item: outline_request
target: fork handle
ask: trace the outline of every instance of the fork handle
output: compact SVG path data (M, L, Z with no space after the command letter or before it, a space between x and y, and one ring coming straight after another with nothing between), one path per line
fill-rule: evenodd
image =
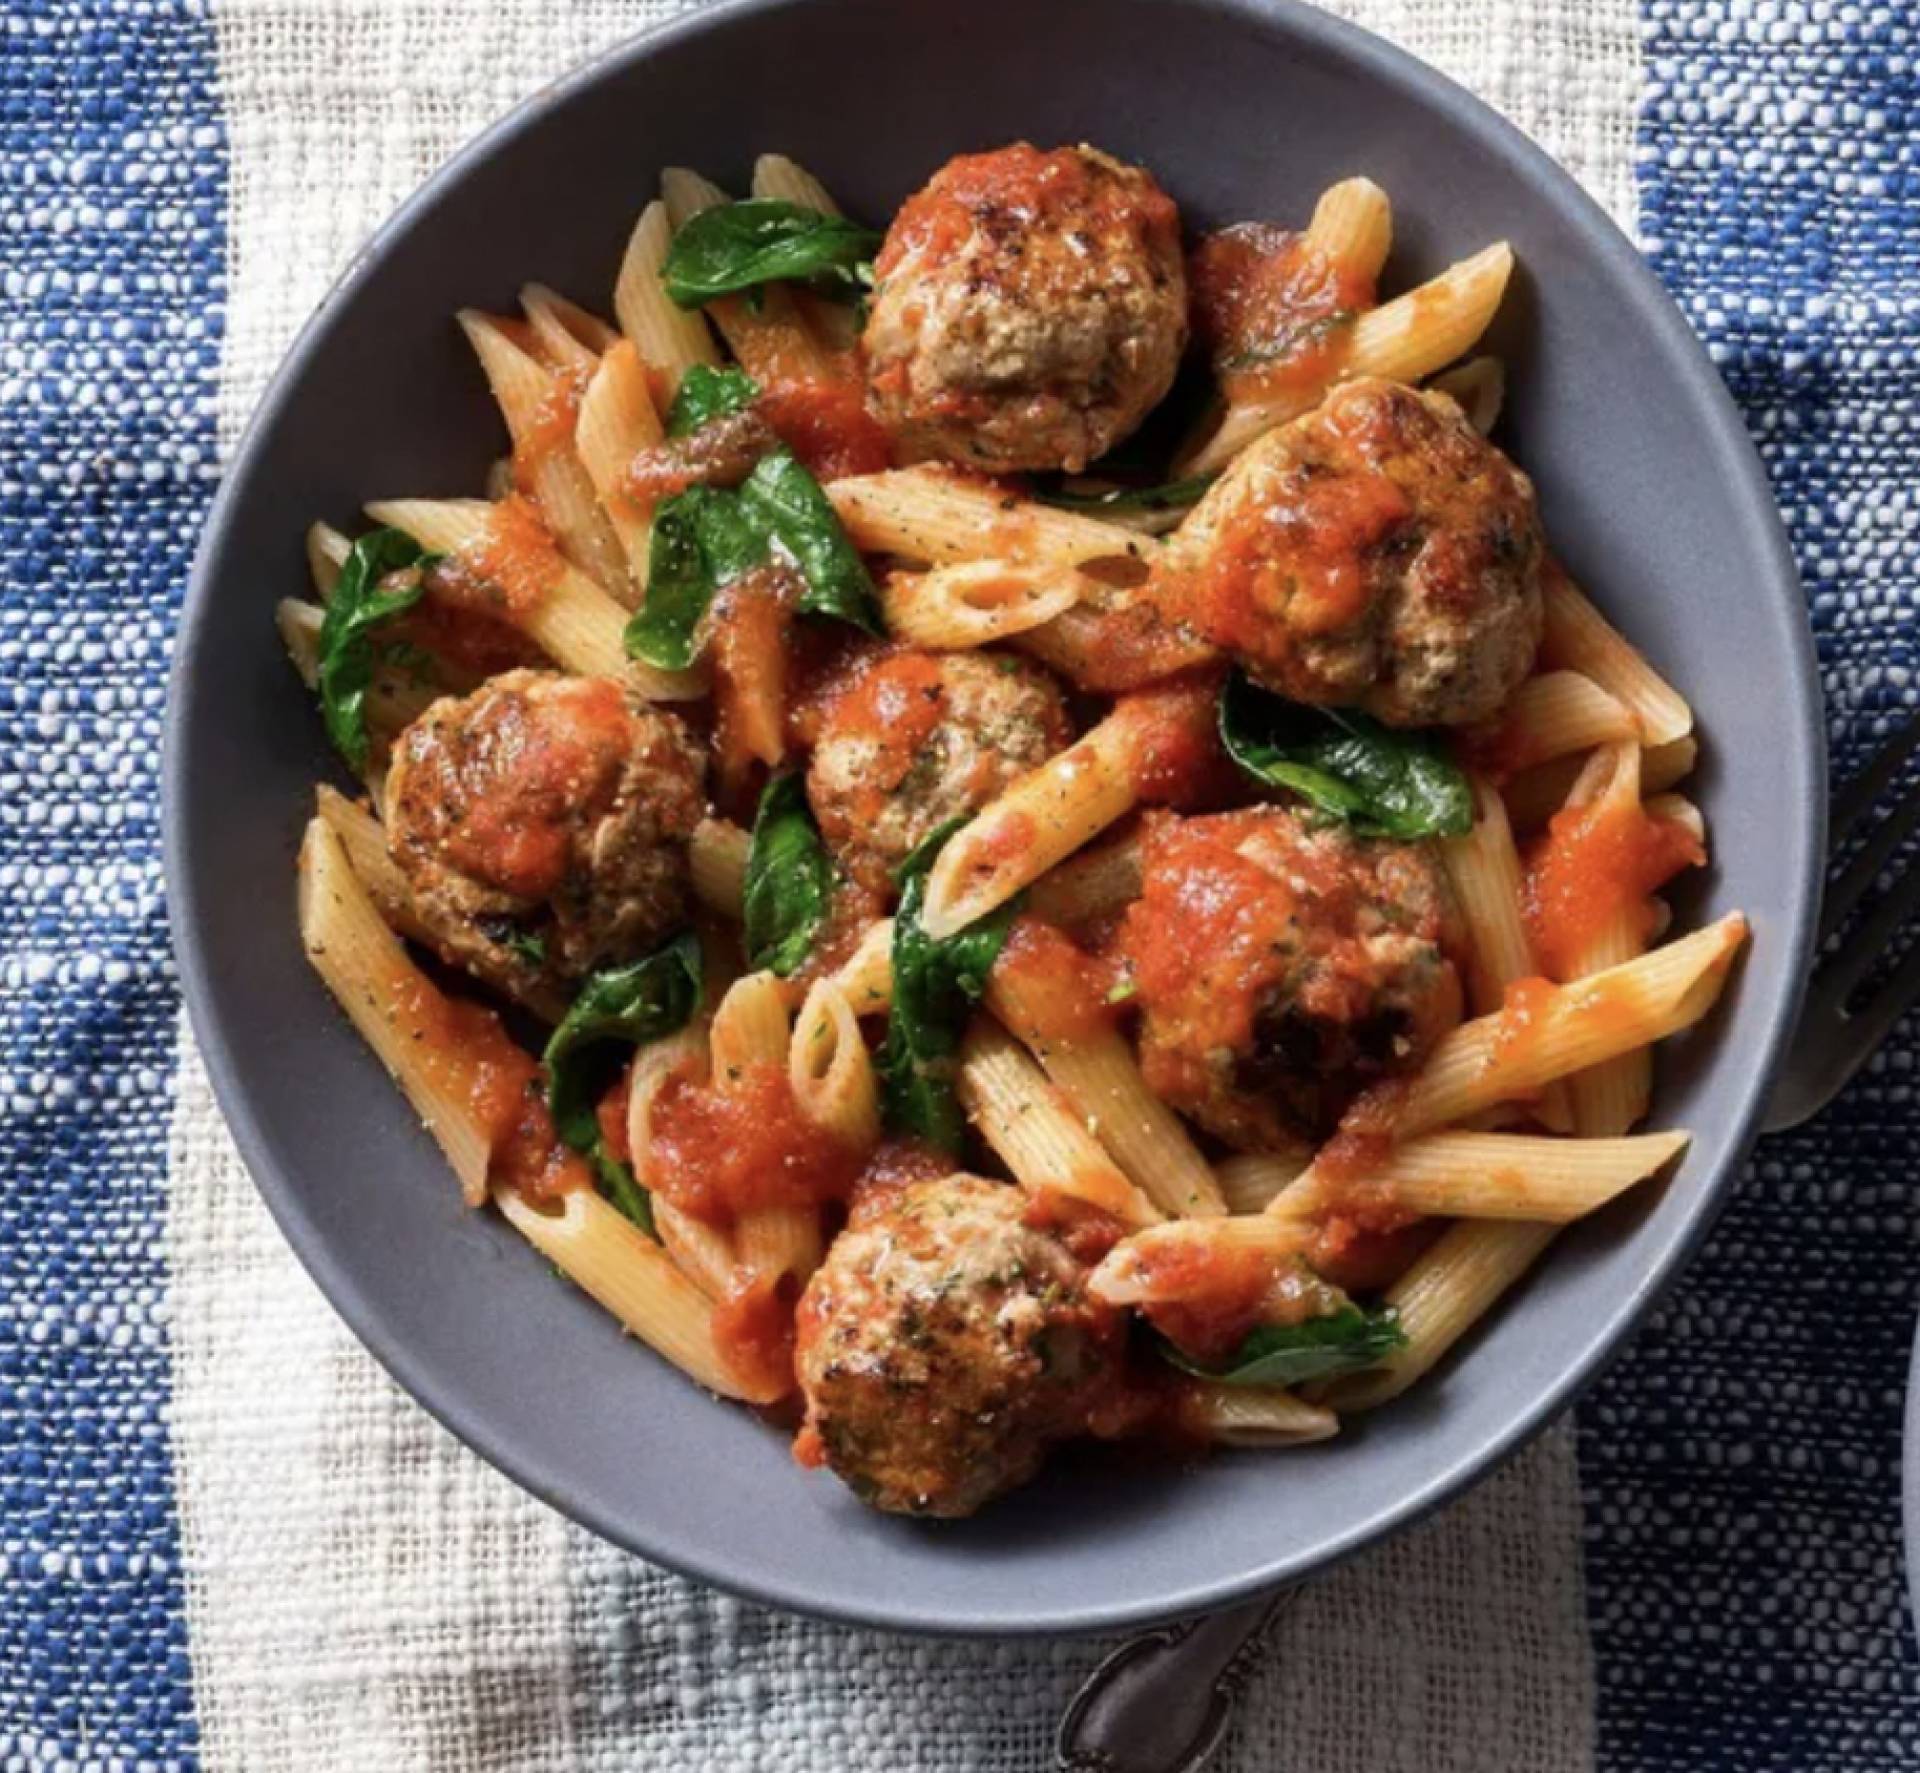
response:
M1228 1733L1234 1704L1258 1657L1266 1632L1298 1591L1286 1589L1266 1599L1138 1635L1110 1654L1086 1681L1064 1714L1056 1740L1056 1765L1064 1773L1196 1773L1211 1760Z

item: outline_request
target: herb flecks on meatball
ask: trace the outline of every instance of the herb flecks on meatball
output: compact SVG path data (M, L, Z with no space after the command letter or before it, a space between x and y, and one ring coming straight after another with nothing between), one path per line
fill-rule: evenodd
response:
M1119 1315L1086 1296L1084 1268L1052 1234L1027 1223L1030 1199L1011 1185L958 1175L908 1185L837 1237L799 1302L796 1365L818 1454L864 1500L888 1512L961 1517L1033 1476L1051 1446L1085 1431L1090 1410L1112 1381L1123 1347Z
M1176 537L1167 585L1189 621L1269 688L1300 702L1360 708L1395 726L1454 725L1491 716L1532 669L1541 634L1543 543L1531 481L1478 433L1450 399L1381 381L1359 379L1335 390L1319 408L1248 447L1197 507Z
M946 823L972 815L1067 744L1071 736L1059 688L1042 668L1012 656L984 652L936 653L901 650L877 655L856 668L830 696L817 729L808 777L809 799L823 832L854 877L880 889L915 847Z
M1444 880L1427 852L1417 845L1357 838L1341 827L1277 807L1197 818L1151 815L1143 836L1143 892L1126 914L1121 939L1140 1011L1140 1056L1148 1085L1164 1100L1237 1148L1286 1151L1321 1141L1359 1090L1382 1078L1411 1073L1461 1014L1461 985L1448 952L1455 944L1454 915Z
M1177 207L1148 174L1085 146L1044 151L1020 142L997 151L955 158L902 207L875 262L878 283L861 343L871 409L905 459L941 459L994 471L1081 469L1134 429L1170 388L1187 338L1187 300Z
M513 993L533 980L566 981L643 953L683 923L688 910L688 841L704 810L699 756L675 717L650 707L613 681L521 669L493 679L470 696L438 700L404 732L395 747L385 801L389 849L407 879L420 914L450 957Z

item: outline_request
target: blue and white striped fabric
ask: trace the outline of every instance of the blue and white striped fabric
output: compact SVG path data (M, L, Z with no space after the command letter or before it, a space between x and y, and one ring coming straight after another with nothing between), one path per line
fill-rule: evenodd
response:
M159 873L155 771L168 636L218 461L294 327L365 232L463 138L581 56L664 14L657 0L0 0L0 1417L0 1768L373 1770L1026 1769L1042 1765L1053 1716L1097 1647L920 1645L780 1619L695 1590L599 1546L483 1468L389 1386L312 1292L252 1198L179 1027ZM1579 1415L1471 1499L1312 1591L1253 1691L1230 1766L1298 1773L1920 1768L1920 1694L1900 1572L1899 1412L1920 1268L1920 1200L1907 1175L1920 1134L1913 1023L1819 1127L1769 1144L1691 1276ZM1886 0L1353 0L1342 8L1466 80L1545 143L1639 233L1743 403L1791 524L1816 621L1838 753L1853 764L1915 695L1920 408L1920 16Z

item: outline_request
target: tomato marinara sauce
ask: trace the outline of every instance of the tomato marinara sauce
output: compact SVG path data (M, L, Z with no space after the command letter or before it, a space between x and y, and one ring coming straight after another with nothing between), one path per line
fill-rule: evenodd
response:
M1525 908L1530 938L1540 962L1552 976L1566 981L1581 971L1582 955L1599 935L1621 917L1631 917L1641 938L1651 933L1655 914L1649 896L1684 868L1701 864L1705 858L1700 842L1681 822L1650 817L1637 802L1623 806L1605 798L1588 807L1565 809L1551 819L1547 833L1529 856L1525 888Z
M1323 385L1335 377L1350 351L1352 318L1374 301L1374 279L1330 259L1307 235L1260 223L1242 223L1205 236L1188 258L1197 335L1219 369L1226 392L1238 398Z

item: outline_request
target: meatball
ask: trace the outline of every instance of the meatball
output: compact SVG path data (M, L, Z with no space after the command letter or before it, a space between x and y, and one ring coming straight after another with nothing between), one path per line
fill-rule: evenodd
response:
M688 914L688 841L704 810L699 757L677 720L639 700L614 681L521 669L490 680L468 697L437 700L404 732L395 747L384 800L389 849L407 879L419 914L450 958L515 995L581 977L600 965L633 959L674 930Z
M892 436L903 459L938 458L994 471L1080 469L1134 429L1171 387L1187 338L1187 300L1177 207L1148 174L1085 146L1045 151L1022 142L993 152L955 158L902 207L876 260L877 286L861 342L870 410Z
M1249 1150L1291 1151L1323 1141L1359 1090L1380 1079L1413 1071L1461 1014L1461 987L1450 953L1460 946L1456 913L1437 865L1421 846L1355 837L1344 828L1271 807L1191 819L1151 814L1143 836L1143 887L1122 923L1121 946L1136 992L1142 1070L1154 1093L1232 1145Z
M798 1303L796 1367L811 1429L828 1464L863 1500L890 1512L949 1517L964 1516L1033 1476L1050 1446L1084 1431L1090 1410L1123 1358L1121 1319L1085 1293L1086 1271L1056 1238L1023 1222L1028 1198L1013 1186L955 1175L909 1185L838 1237Z
M1068 743L1071 735L1059 687L1042 668L1010 655L979 652L940 654L902 650L872 656L831 694L818 725L808 776L809 799L824 834L854 878L883 889L894 868L931 834L954 819L969 817Z
M1394 726L1461 725L1492 715L1532 668L1541 636L1544 546L1531 483L1500 451L1477 434L1450 398L1376 380L1357 380L1337 388L1319 408L1249 446L1194 510L1173 543L1169 590L1189 622L1268 687L1299 702L1359 708Z

